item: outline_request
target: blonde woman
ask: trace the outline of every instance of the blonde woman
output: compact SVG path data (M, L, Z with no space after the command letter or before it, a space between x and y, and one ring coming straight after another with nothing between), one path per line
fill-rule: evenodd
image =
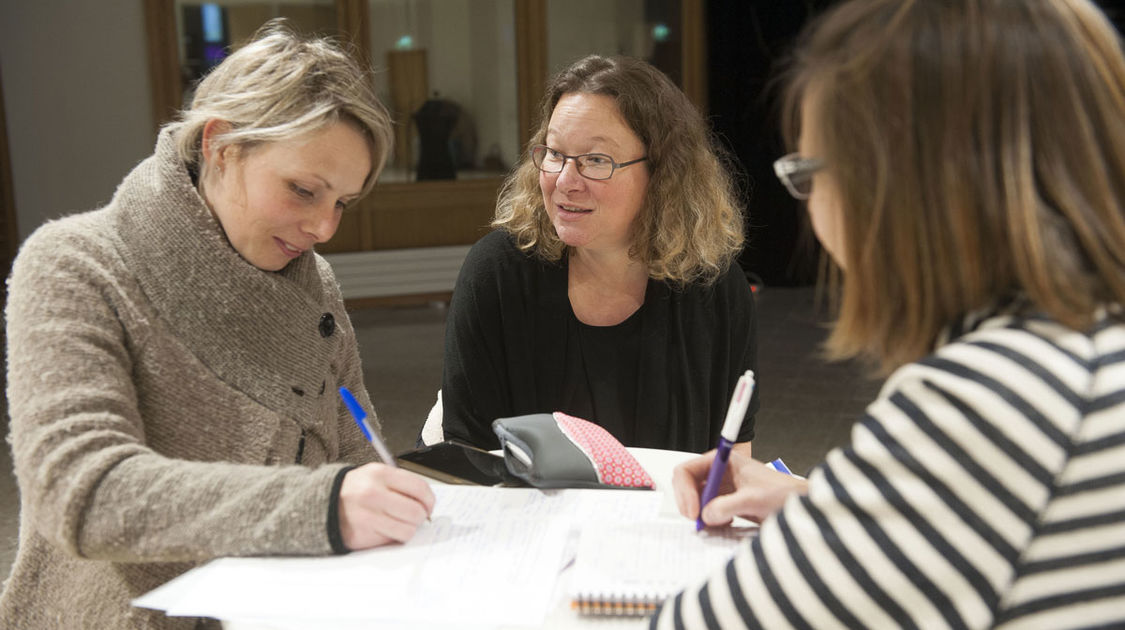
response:
M855 0L841 4L814 26L799 47L787 92L798 153L777 160L777 172L796 197L807 199L814 232L843 272L839 314L827 347L835 357L867 355L891 375L853 433L851 446L833 451L804 481L773 472L749 458L733 456L729 492L706 505L703 521L718 526L737 514L762 521L761 533L703 587L693 587L666 605L652 626L698 628L1067 628L1125 628L1125 188L1125 61L1118 36L1104 15L1088 0ZM704 456L677 469L675 481L679 510L692 519L699 513L699 489L712 457Z
M161 130L154 153L127 176L106 208L45 224L24 243L10 278L7 309L8 387L12 447L21 500L19 550L0 600L0 626L7 628L193 628L219 625L131 607L130 600L216 555L327 554L407 540L432 509L433 495L421 477L380 464L337 396L337 387L348 386L369 409L356 344L331 268L312 249L333 236L344 208L371 190L390 144L390 123L364 72L344 53L325 41L301 39L273 24L254 41L231 55L203 80L182 120Z
M487 448L499 448L490 425L496 418L531 413L561 411L599 423L626 445L700 451L714 446L735 383L744 370L757 368L754 303L746 277L732 260L743 242L742 215L733 198L729 178L713 150L705 123L683 93L655 67L633 58L589 56L574 63L551 80L542 104L540 125L523 160L504 185L493 224L497 229L477 243L467 257L454 291L447 327L443 386L444 436ZM755 398L739 439L748 451L754 425Z

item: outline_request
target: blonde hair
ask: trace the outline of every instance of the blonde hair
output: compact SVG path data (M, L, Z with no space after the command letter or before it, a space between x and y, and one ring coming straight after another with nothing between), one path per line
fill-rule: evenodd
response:
M202 162L201 141L204 127L209 120L220 119L231 127L211 141L213 149L231 145L247 151L258 144L291 139L341 121L350 123L368 139L372 169L365 181L361 196L369 193L384 165L393 139L390 116L376 95L370 74L350 55L328 39L301 37L288 28L282 19L266 22L251 41L228 56L198 84L190 107L180 113L179 121L169 124L176 128L178 150L185 163L198 168Z
M826 348L834 357L869 356L886 371L930 353L941 330L973 311L1016 297L1077 331L1089 326L1100 305L1125 302L1125 64L1117 35L1100 11L1085 0L944 0L860 0L839 5L809 31L797 52L788 85L786 110L791 145L802 105L816 125L816 145L839 194L846 274L836 322Z
M544 143L550 118L559 99L566 93L604 94L613 98L624 121L645 145L650 178L642 208L634 224L630 255L647 265L650 277L682 284L697 282L709 283L727 269L743 244L742 213L736 204L733 185L703 119L688 99L662 72L640 59L591 55L576 62L551 79L540 107L539 125L528 146ZM545 210L539 183L539 173L526 150L521 162L503 185L492 225L510 232L522 250L530 251L547 260L559 260L568 248L558 237Z

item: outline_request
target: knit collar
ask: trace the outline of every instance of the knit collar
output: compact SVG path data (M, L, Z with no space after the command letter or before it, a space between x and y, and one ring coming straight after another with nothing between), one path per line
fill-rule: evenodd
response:
M113 201L116 225L124 246L121 254L153 306L174 333L217 377L269 408L296 418L309 418L319 395L323 395L325 379L342 336L338 330L325 339L318 328L324 313L331 313L336 322L346 322L338 289L326 263L309 250L278 272L262 271L237 254L195 188L174 144L174 129L165 129L159 134L155 154L138 165L119 186Z

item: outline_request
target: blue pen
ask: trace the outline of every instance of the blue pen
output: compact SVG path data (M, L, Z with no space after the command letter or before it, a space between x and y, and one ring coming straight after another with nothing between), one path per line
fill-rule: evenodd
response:
M791 471L780 458L778 458L766 464L774 470L788 475L794 474Z
M391 467L397 468L397 463L387 447L376 432L372 428L367 420L367 413L346 387L340 386L339 393L350 413L366 438L373 446L383 463Z
M755 381L753 371L748 369L739 379L732 397L716 449L717 453L712 463L706 483L701 497L700 514L697 518L696 528L697 532L705 527L702 517L703 507L717 496L720 484L726 469L731 449L737 438L752 396Z

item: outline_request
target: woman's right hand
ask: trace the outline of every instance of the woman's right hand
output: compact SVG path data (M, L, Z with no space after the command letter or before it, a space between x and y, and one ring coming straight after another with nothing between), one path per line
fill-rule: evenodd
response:
M351 550L361 550L393 542L405 542L412 538L421 522L428 518L434 507L435 497L428 483L420 476L412 472L378 463L370 463L346 472L341 486L338 506L340 529L343 542Z
M697 458L684 462L675 468L673 474L673 484L677 506L682 515L693 520L700 516L707 526L725 525L737 516L756 522L760 522L781 508L787 498L794 493L805 494L808 490L807 482L802 478L778 472L740 452L737 447L731 452L725 476L719 490L720 494L707 504L700 515L700 496L716 452L710 451Z

